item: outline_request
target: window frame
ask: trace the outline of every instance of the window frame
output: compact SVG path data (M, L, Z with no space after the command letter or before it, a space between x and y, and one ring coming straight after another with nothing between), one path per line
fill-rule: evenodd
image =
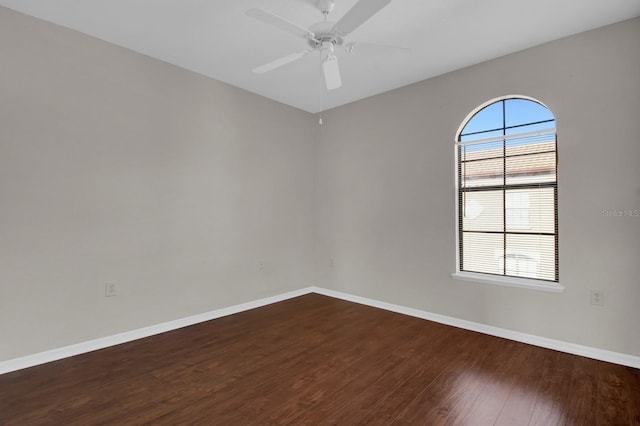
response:
M454 279L473 282L553 292L561 292L565 289L560 283L560 277L557 273L557 281L552 281L533 278L527 278L478 272L464 271L460 269L461 263L460 257L461 253L460 240L462 233L459 203L460 179L459 168L460 164L458 143L465 127L476 114L492 104L510 99L521 99L535 102L546 108L553 113L545 104L534 98L522 95L507 95L488 100L475 108L463 120L455 134L454 141L455 161L454 165L455 183L455 251L455 272L451 274ZM559 259L558 206L558 192L557 167L556 169L555 190L555 207L556 263L556 271L558 268ZM556 132L556 143L555 152L557 165L558 160L557 139L557 122L554 114L554 121Z

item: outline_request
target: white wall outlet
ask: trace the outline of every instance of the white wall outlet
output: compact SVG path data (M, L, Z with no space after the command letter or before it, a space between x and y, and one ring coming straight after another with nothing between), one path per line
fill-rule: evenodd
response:
M259 261L258 264L258 268L259 270L263 270L265 267L265 262L263 261Z
M335 260L334 258L330 258L330 259L329 263L331 268L335 267Z
M593 305L600 306L604 306L604 292L601 290L591 290L591 304Z
M112 282L108 282L106 283L105 284L105 297L111 297L116 296L117 292L117 288L116 283Z

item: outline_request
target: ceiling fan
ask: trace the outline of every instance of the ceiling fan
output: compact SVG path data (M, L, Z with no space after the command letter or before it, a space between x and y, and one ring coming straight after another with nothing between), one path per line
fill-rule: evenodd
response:
M264 23L269 24L305 40L309 46L307 49L291 54L254 68L253 72L259 74L268 72L300 59L316 51L320 52L323 72L327 90L333 90L342 86L341 76L337 58L335 54L336 48L345 50L352 55L361 48L377 50L410 50L405 48L372 44L370 43L346 42L344 38L367 21L384 7L389 4L392 0L360 0L337 22L328 21L328 16L334 8L335 0L316 0L316 6L324 17L323 21L315 23L307 29L301 27L279 16L258 8L246 10L247 15Z

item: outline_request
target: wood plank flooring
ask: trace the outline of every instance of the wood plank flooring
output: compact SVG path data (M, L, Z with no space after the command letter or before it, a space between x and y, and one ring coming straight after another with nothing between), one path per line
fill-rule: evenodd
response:
M277 424L314 425L382 425L391 424L430 425L640 425L640 370L584 358L476 333L315 294L311 294L152 337L0 376L0 425L84 425L179 424L230 425Z

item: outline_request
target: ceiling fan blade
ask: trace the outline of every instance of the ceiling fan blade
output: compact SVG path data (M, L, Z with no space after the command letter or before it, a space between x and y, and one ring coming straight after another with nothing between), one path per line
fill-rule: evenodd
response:
M384 53L385 52L391 53L396 52L409 52L412 50L409 48L396 46L376 44L372 43L354 42L350 42L343 45L344 50L351 54L356 54L362 52Z
M304 38L313 38L315 37L313 33L281 17L258 8L253 8L246 11L246 15L267 24L269 24L294 35Z
M303 51L291 54L262 65L253 69L252 71L257 74L262 74L267 72L278 68L302 58L306 56L310 53L310 50L303 50Z
M369 19L384 7L389 4L391 0L360 0L337 22L333 28L333 32L342 36L349 34Z
M322 65L327 89L330 90L336 89L342 86L341 77L337 57L330 55L324 60Z

